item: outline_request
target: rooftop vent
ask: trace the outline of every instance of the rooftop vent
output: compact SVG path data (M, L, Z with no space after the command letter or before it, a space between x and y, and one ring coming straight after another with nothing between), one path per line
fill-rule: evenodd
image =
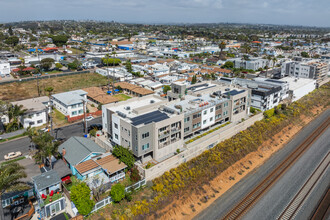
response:
M152 103L156 103L155 102L154 100L150 100L151 105Z

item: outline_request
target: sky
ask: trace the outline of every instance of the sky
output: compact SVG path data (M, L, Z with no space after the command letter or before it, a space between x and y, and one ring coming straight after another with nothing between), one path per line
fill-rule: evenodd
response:
M280 24L291 25L330 27L330 0L0 0L0 22L5 22L35 20L96 20L135 23L219 23L223 22L236 23Z

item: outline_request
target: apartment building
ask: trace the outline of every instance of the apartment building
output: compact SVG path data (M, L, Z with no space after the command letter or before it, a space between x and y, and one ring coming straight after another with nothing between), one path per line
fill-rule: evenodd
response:
M260 68L265 68L265 66L271 67L273 66L273 62L274 61L260 58L250 58L247 60L245 60L241 58L231 58L233 59L228 59L228 61L232 61L234 63L234 67L236 68L251 69L255 71L259 69Z
M250 80L238 78L229 78L221 77L220 82L234 85L238 85L252 90L251 101L251 106L259 109L263 111L273 108L278 105L283 98L288 96L288 86L283 82L275 83L275 80L271 80L267 81L266 78L264 81L260 80L261 81Z
M250 91L245 89L223 87L219 85L213 84L209 86L201 83L200 87L192 89L179 99L169 101L166 99L153 95L130 99L124 102L114 103L102 106L102 114L103 129L112 144L117 145L121 145L130 149L137 158L143 160L149 156L158 161L161 161L173 155L177 150L182 148L184 144L184 139L189 137L195 134L200 133L211 127L222 124L229 121L236 122L241 120L249 114Z
M305 78L316 79L317 81L318 82L324 80L324 79L329 71L329 67L327 63L323 62L315 61L310 61L308 62L286 62L282 64L281 71L281 75L282 77L287 76L301 78Z
M70 117L74 117L79 116L84 114L84 102L87 102L87 92L86 92L82 90L75 90L73 91L55 94L51 96L52 103L55 108L66 116L70 118ZM85 105L85 109L86 111L86 107Z
M3 77L10 76L10 64L11 63L7 62L0 61L0 77L5 78Z

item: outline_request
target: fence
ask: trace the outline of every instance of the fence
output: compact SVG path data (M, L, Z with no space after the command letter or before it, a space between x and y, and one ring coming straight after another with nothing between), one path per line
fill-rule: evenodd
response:
M113 201L111 197L110 196L96 203L94 207L91 212L92 213L100 209L109 204ZM146 185L146 180L144 179L140 181L131 186L125 188L125 192L127 192L131 190L133 187L133 189L137 189L141 187Z
M193 142L186 144L186 150L170 158L169 158L162 162L157 164L149 169L145 169L141 165L137 164L139 170L144 169L144 178L148 181L158 177L167 171L178 166L183 163L201 154L206 150L211 148L222 141L231 137L247 128L263 118L263 114L260 113L238 124L230 124L220 129L198 139Z
M62 190L68 199L71 200L70 193L67 189L63 183L62 184Z
M112 151L113 148L110 142L107 141L104 136L99 136L101 137L96 136L98 137L95 137L95 143L96 143L106 150L108 151Z
M7 84L17 82L24 82L31 81L39 79L45 79L59 77L65 76L72 75L82 74L91 73L90 71L78 71L76 72L71 72L55 74L44 75L36 77L31 77L18 79L5 81L0 81L0 85L5 84Z
M73 117L66 116L68 122L72 122L83 119L84 117L84 115L82 115ZM92 113L86 113L86 117L90 116L94 116L96 117L102 115L102 111L100 110L97 111Z

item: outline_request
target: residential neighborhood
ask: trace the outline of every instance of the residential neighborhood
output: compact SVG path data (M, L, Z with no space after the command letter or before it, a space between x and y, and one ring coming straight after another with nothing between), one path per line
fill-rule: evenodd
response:
M0 219L6 220L127 219L207 219L198 216L207 206L202 206L209 201L215 202L222 188L231 187L253 169L257 169L264 161L257 166L257 159L262 160L280 149L270 147L287 143L306 125L326 112L328 107L330 72L330 29L317 27L239 24L147 25L110 22L63 20L54 21L8 22L0 25L0 149L0 183L2 207ZM169 205L184 200L191 192L204 195L195 202L182 203L182 211L176 213L159 211ZM215 179L226 170L233 168L235 163L240 170L229 171L226 181ZM244 158L254 153L258 156L249 158L247 163ZM219 187L212 185L214 180L218 181ZM201 186L209 184L208 191Z

